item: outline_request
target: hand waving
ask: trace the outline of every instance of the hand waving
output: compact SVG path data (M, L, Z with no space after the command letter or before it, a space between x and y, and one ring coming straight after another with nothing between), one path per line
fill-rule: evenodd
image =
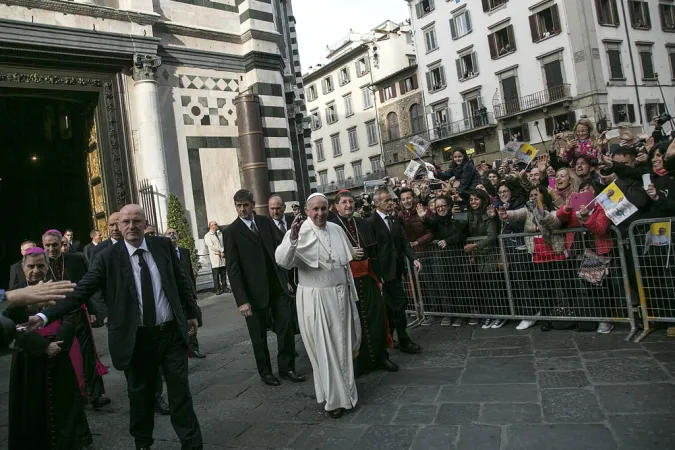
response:
M292 223L291 228L291 232L290 237L292 241L294 241L298 239L300 227L301 227L304 221L304 220L301 215L297 215L293 222Z

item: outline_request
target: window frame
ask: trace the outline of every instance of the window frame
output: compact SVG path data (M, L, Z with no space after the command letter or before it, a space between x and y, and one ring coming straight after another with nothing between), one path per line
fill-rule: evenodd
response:
M334 169L336 177L336 181L339 183L344 182L346 179L345 172L345 168L344 164L336 166L335 165Z
M608 73L610 81L626 81L626 75L623 66L622 43L618 42L605 42L605 51L607 55ZM621 71L621 77L615 77L612 69L613 65L612 64L610 52L615 52L618 54L619 62L619 67Z
M324 161L325 159L325 152L323 144L323 138L314 141L315 147L315 152L317 157L317 161Z
M510 24L509 25L494 31L487 36L488 40L488 45L490 49L491 59L496 60L503 58L516 52L517 48L514 29L514 25ZM501 48L507 51L502 53L498 42L498 34L503 32L506 33L508 40L507 45L510 50L506 50L506 46Z
M318 185L322 186L326 186L329 184L328 181L328 171L326 170L320 170L322 171L318 171L320 184ZM325 182L325 183L323 182L324 180Z
M369 158L369 159L371 163L371 168L373 174L382 170L382 163L381 158L378 154L378 156L374 156ZM376 164L372 163L376 162Z
M328 124L330 125L338 122L338 114L337 107L335 103L336 102L332 102L328 104L327 103L325 111L327 125Z
M332 150L334 158L342 156L342 152L341 148L340 137L339 133L335 133L335 134L330 135L331 143Z
M628 0L629 17L632 28L638 30L650 30L652 26L649 6L648 2L641 0ZM633 8L639 4L644 20L645 18L645 24L641 26L636 25L636 20L635 11Z
M321 128L322 126L320 111L317 109L318 110L311 111L310 114L312 122L312 130L315 131Z
M365 122L368 142L368 146L374 146L379 144L379 139L377 129L377 125L375 119L371 120L372 121ZM373 138L371 141L371 134ZM371 132L372 129L372 133Z
M453 15L449 20L451 32L451 39L456 40L461 39L469 34L473 31L470 12L468 9L464 9L464 10ZM457 23L460 18L464 18L464 23L467 27L467 31L461 35L458 33L459 29Z
M462 54L455 60L456 64L458 80L461 82L463 82L479 76L480 72L478 65L478 60L477 53L474 49L470 53ZM469 72L465 66L464 58L467 58L468 56L471 61L473 66L474 71ZM467 75L465 78L463 75L465 72ZM471 75L468 74L471 73Z
M601 17L601 2L604 0L595 0L596 13L596 17L597 21L600 26L619 27L621 24L617 5L616 0L606 0L610 9L609 13L612 17L611 16L611 21L604 21L605 17Z
M424 29L423 30L423 35L425 47L425 51L427 54L439 49L438 42L436 31L434 24ZM434 47L433 48L429 48L430 43L429 36L433 37L432 38Z
M655 70L654 62L653 47L652 45L638 44L636 46L642 72L642 80L649 81L656 80L656 77L654 76ZM643 58L643 54L649 54L649 63L651 67L651 76L647 76L646 68L645 67Z
M409 109L411 129L412 134L423 132L425 128L424 117L424 110L422 106L418 103L414 103ZM417 113L415 116L412 111L416 111Z
M558 4L554 4L546 8L538 11L529 16L530 30L533 43L538 43L558 35L562 33L562 25L559 11ZM547 36L544 35L549 31L542 32L541 27L541 21L538 19L541 13L550 10L553 23L553 31Z
M352 127L347 129L349 145L350 147L350 152L354 152L359 150L358 133L357 128L358 127L354 126Z
M390 141L396 140L401 138L400 122L399 121L398 114L394 111L392 111L387 114L386 119L387 129L389 140Z
M363 177L363 171L362 162L360 159L359 161L355 161L351 162L352 167L353 177L355 179L362 179ZM359 174L357 176L356 169L358 167Z
M339 84L340 86L344 86L350 83L351 79L348 66L345 66L339 69L338 76Z
M325 95L334 91L335 87L335 86L332 79L332 75L328 75L322 79L322 84L323 94Z
M373 93L368 86L364 88L362 88L362 98L364 106L364 110L368 109L373 107ZM367 97L368 99L370 104L367 104L366 99Z
M426 72L427 86L429 93L437 92L447 87L447 79L445 75L444 67L441 63L432 67L428 68L428 71ZM438 69L439 71L440 84L432 84L433 78L433 72Z
M354 115L354 111L352 97L351 91L350 93L343 96L345 111L345 117L350 117Z

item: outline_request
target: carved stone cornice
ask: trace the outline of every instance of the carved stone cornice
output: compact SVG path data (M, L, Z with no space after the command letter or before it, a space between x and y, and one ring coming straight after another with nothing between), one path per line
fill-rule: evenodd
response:
M275 33L257 30L248 30L240 35L211 29L199 28L163 21L159 21L153 25L153 31L156 32L191 37L236 44L242 44L252 39L262 40L272 42L282 46L283 38L279 33Z
M146 54L135 54L133 60L133 78L135 81L156 80L156 73L161 64L161 59L159 56Z
M7 5L61 12L68 14L94 17L121 21L126 22L130 21L142 25L152 25L158 21L160 16L153 13L144 13L136 11L131 11L123 10L86 3L77 3L72 1L52 0L2 0L2 3Z
M101 79L78 77L62 76L34 73L0 73L0 82L21 83L60 85L83 86L103 87L105 82L105 81Z

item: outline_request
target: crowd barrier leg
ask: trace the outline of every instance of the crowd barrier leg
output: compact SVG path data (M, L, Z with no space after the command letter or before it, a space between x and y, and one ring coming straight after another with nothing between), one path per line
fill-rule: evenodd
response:
M407 275L405 280L407 291L412 294L412 306L410 303L410 298L408 299L408 303L406 307L406 314L410 314L414 315L415 319L407 325L411 328L419 327L424 317L424 312L422 304L422 298L420 284L418 274L416 270L410 266L409 262L406 260Z
M508 299L510 315L514 316L516 315L514 299L512 287L510 278L509 269L510 263L507 254L504 240L500 235L499 242L500 252L503 270L507 292L507 299Z
M637 328L635 318L635 312L632 304L630 284L628 274L628 270L624 251L624 247L620 240L620 236L616 236L619 238L619 245L617 246L619 250L620 265L622 273L626 298L626 303L630 326L630 331L624 340L630 341L637 331ZM641 298L645 297L641 293ZM640 278L638 275L638 281Z

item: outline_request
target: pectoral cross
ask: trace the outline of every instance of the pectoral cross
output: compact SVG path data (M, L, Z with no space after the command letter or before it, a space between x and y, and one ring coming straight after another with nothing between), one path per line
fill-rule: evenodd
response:
M332 257L331 253L330 255L329 253L329 257L326 262L331 265L336 262Z

